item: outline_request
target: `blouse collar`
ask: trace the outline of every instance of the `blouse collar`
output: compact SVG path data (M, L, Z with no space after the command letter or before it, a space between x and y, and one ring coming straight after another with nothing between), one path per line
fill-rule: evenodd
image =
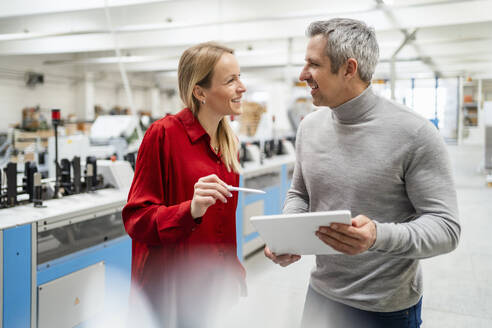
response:
M193 114L189 108L185 108L178 113L177 112L176 116L180 122L181 121L185 128L185 130L192 143L195 143L199 139L205 135L208 136L207 132L205 130L201 125L197 118Z

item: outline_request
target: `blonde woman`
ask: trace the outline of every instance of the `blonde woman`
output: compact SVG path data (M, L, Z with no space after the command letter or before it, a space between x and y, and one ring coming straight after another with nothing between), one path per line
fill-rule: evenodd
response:
M153 123L147 131L139 150L134 178L123 214L125 228L132 240L132 294L137 289L144 293L157 316L161 327L204 327L220 314L214 312L220 304L234 302L241 292L245 292L245 272L236 255L236 234L235 217L237 202L237 193L228 192L227 185L237 186L239 182L238 146L236 138L228 124L226 116L241 114L241 97L246 90L240 79L240 69L232 49L213 43L203 43L187 49L180 58L178 72L180 98L187 107L175 115L169 116Z

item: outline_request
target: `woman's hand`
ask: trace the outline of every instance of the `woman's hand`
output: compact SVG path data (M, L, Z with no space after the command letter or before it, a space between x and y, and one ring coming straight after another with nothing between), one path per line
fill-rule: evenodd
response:
M221 180L214 174L200 178L194 186L194 193L191 205L191 214L193 218L202 217L210 206L215 204L217 200L227 203L227 198L232 197L232 193L227 189L227 184Z

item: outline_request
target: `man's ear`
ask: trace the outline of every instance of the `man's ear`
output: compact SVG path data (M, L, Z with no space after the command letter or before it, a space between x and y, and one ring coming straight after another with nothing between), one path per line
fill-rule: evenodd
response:
M193 89L193 95L198 101L202 103L204 102L206 97L205 98L205 93L204 88L198 85L195 85Z
M358 63L356 59L353 58L349 58L345 64L345 77L349 79L353 79L352 78L357 76L358 67Z

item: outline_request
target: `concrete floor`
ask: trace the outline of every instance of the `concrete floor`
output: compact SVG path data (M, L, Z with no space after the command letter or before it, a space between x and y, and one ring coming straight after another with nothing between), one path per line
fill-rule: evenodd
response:
M471 327L478 328L492 327L492 228L487 225L492 215L492 188L488 188L485 183L485 175L479 169L483 159L483 146L448 146L454 169L462 227L462 235L459 247L452 253L422 261L424 275L423 328L435 328ZM282 268L272 263L260 252L245 260L249 292L249 297L241 299L240 303L229 313L226 326L243 327L299 327L310 271L314 264L314 256L304 257L298 262L286 268Z

